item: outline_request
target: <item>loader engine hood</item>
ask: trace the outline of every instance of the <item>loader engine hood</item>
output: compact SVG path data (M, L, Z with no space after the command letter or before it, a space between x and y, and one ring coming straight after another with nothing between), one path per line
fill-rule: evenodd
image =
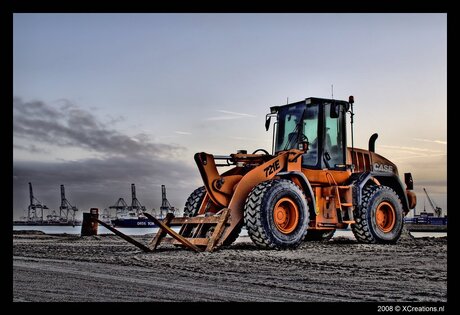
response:
M398 170L396 165L389 160L382 156L376 153L372 152L370 152L372 164L372 167L373 171L394 173L395 175L399 176Z
M354 164L355 166L354 172L364 172L368 171L388 173L392 173L399 177L398 169L396 165L386 158L374 152L367 150L356 148L352 149L351 147L347 147L347 164Z

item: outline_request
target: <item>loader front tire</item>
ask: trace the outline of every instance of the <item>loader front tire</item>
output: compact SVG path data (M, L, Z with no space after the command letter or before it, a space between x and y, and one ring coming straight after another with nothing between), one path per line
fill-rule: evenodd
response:
M263 182L254 187L247 197L244 210L244 222L250 237L257 246L268 249L288 249L298 247L304 239L307 232L309 218L308 207L305 196L301 189L290 180L282 179L276 179Z
M197 215L206 194L206 189L203 185L193 191L188 198L185 205L184 212L184 217L193 217ZM228 246L232 244L238 237L240 233L242 228L243 222L242 222L237 226L236 226L232 232L222 244L224 246Z
M401 202L395 191L389 187L385 186L368 185L364 187L361 206L356 207L354 211L355 223L351 225L352 230L354 235L359 242L366 243L396 243L400 236L403 228L403 211Z
M197 215L202 203L204 198L206 194L206 190L204 186L201 186L193 191L186 201L184 211L184 216L187 217L192 217Z

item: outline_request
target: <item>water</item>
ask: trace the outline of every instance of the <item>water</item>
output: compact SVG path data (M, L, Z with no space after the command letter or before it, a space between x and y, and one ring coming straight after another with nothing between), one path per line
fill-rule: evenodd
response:
M68 226L13 226L13 230L37 230L42 231L47 234L61 234L65 233L70 234L75 234L79 235L81 232L81 226L74 226L76 227ZM154 233L158 232L158 228L148 228L116 228L121 232L128 235L142 235ZM443 237L447 236L447 232L410 232L415 237ZM337 230L333 237L343 237L354 238L353 234L351 230ZM98 234L113 234L112 232L102 226L98 226ZM242 236L247 236L247 230L244 228L240 234ZM178 227L173 227L174 230L178 231Z
M76 227L70 226L13 226L13 230L36 230L41 231L47 234L61 234L65 233L70 234L81 234L81 226L74 226ZM155 233L158 231L158 228L116 228L121 232L128 235L142 235L146 234ZM98 230L98 234L114 234L104 227L99 225Z

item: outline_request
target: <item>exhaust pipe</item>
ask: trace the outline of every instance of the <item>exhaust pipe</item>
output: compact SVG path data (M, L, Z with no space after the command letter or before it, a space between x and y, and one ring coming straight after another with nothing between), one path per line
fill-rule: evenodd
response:
M370 137L369 142L369 151L371 152L375 152L375 142L378 137L378 135L379 134L375 133Z

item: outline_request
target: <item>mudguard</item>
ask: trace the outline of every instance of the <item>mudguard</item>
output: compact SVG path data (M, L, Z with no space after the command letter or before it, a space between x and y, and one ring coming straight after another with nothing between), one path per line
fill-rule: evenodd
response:
M367 172L359 173L354 173L350 179L350 184L353 184L353 192L354 204L360 205L362 201L362 191L365 185L374 178L381 184L391 188L396 192L402 203L403 209L405 213L410 212L409 203L405 191L404 187L401 181L397 175L393 173L387 172L371 172Z

